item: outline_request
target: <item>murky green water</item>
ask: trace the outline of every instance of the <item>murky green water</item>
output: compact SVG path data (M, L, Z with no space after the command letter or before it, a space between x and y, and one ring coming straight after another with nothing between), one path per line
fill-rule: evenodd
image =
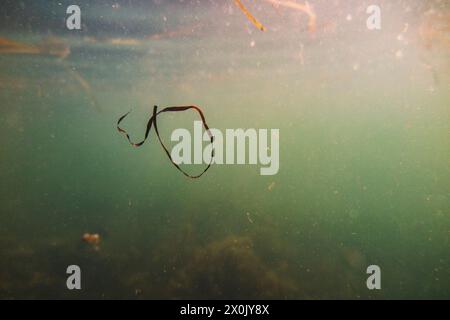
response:
M97 1L95 6L81 0L83 28L80 32L64 29L67 3L13 2L5 3L0 36L23 44L70 48L70 54L15 52L0 51L0 298L270 298L274 299L373 298L450 298L449 238L450 230L449 55L447 21L450 7L442 1L382 1L382 30L370 32L366 27L365 1L335 2L313 1L318 25L315 35L306 31L307 17L301 12L273 6L265 2L244 2L267 27L266 33L257 30L230 0L203 4L187 2L136 3ZM201 106L212 128L280 128L280 170L276 176L261 176L255 165L214 165L200 180L188 180L169 163L154 134L141 149L132 148L116 130L117 119L131 108L135 111L123 123L136 139L143 137L145 125L154 104L161 106L193 104ZM174 127L191 129L195 114L176 114L158 118L158 125L167 142ZM66 287L66 268L73 263L82 269L82 291L69 291ZM381 267L382 290L368 290L366 268L374 264ZM100 234L98 246L81 241L85 232ZM199 166L185 168L195 172Z

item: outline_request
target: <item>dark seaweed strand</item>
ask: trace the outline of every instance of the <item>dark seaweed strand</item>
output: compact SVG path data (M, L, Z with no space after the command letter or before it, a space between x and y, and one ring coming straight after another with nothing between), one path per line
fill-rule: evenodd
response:
M199 107L192 105L194 106L185 106L167 107L157 113L156 114L156 110L157 106L154 106L154 125L156 133L161 145L165 151L172 164L187 177L194 179L201 177L210 167L212 163L215 153L212 147L211 154L211 159L209 163L205 169L201 173L197 175L191 175L186 172L177 164L173 161L170 152L164 144L161 138L157 127L157 123L156 119L158 114L165 112L174 112L185 111L190 109L194 109L200 115L202 122L203 126L210 137L210 141L211 145L214 141L214 138L207 124L203 113Z
M212 148L211 153L211 159L209 163L205 169L201 173L197 175L191 175L182 169L178 164L174 162L169 151L163 142L160 136L157 126L157 122L156 120L158 115L165 112L179 112L188 110L193 109L199 114L202 121L203 126L208 134L210 138L211 145L214 141L214 138L206 122L206 120L202 111L198 106L193 105L191 106L181 106L167 107L163 109L158 112L157 110L158 106L154 106L152 115L148 121L146 130L144 138L141 142L137 143L132 142L128 132L118 126L121 122L131 111L128 112L124 115L119 118L117 124L117 130L124 135L125 135L130 144L135 147L140 147L147 139L152 126L153 125L159 141L164 150L172 164L181 172L187 177L194 179L201 177L210 167L214 158L215 154L214 148Z
M131 109L129 112L120 117L117 123L117 130L121 133L125 135L131 145L135 147L140 147L146 140L148 136L153 123L153 116L150 118L147 124L147 126L144 138L141 142L137 143L132 142L130 137L128 133L123 129L119 127L120 122L130 113L131 113Z

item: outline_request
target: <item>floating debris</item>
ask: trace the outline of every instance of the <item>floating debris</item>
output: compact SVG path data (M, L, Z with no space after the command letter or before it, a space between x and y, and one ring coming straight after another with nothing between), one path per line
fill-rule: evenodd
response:
M277 9L280 7L285 7L296 10L301 11L308 15L309 19L308 26L309 31L312 33L316 31L317 18L314 10L312 6L307 2L304 4L300 4L293 1L266 0L265 1L270 3ZM256 19L242 3L240 0L234 0L235 3L247 17L256 27L262 31L265 31L266 29L263 24Z
M82 237L82 239L83 241L92 245L98 245L100 242L100 235L97 233L92 234L90 233L84 233Z
M272 182L271 182L267 188L268 191L272 191L275 186L276 183L274 181Z
M0 54L20 54L43 55L54 56L58 57L62 59L66 58L70 53L70 49L63 41L58 38L50 38L40 43L36 44L29 44L15 41L4 37L0 37Z
M315 12L312 6L306 1L305 4L300 4L293 1L268 0L264 0L278 7L283 6L292 9L304 12L309 17L308 28L310 32L315 32L316 30L317 21L317 17Z
M196 111L199 114L204 128L210 138L210 143L213 144L214 138L206 122L206 120L202 111L199 107L193 105L191 106L179 106L167 107L159 111L157 111L158 106L154 106L153 110L153 114L148 121L146 130L144 138L141 142L137 143L132 142L128 132L118 126L121 122L131 111L120 117L117 123L117 130L124 135L125 135L130 144L134 147L139 147L144 144L144 143L148 137L150 131L153 125L154 126L156 134L161 145L168 157L171 163L181 172L187 177L194 179L201 177L210 167L214 159L215 153L213 148L211 148L211 159L209 163L205 169L201 173L197 175L193 175L189 174L180 167L172 158L170 152L161 139L157 125L157 116L162 113L169 112L179 112L186 111L192 109Z
M248 10L242 3L240 0L234 0L235 3L247 17L256 27L262 31L265 31L266 29L263 24L259 22Z
M97 233L92 233L94 234L88 233L84 233L82 237L82 241L83 241L91 246L95 251L99 251L100 249L99 245L100 245L101 238L99 234Z

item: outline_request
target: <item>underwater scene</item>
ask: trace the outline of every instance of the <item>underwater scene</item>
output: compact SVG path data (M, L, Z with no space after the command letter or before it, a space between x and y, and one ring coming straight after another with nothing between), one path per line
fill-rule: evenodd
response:
M17 1L7 0L0 3L0 299L450 299L450 0L133 0ZM70 279L73 271L81 272L81 279Z

